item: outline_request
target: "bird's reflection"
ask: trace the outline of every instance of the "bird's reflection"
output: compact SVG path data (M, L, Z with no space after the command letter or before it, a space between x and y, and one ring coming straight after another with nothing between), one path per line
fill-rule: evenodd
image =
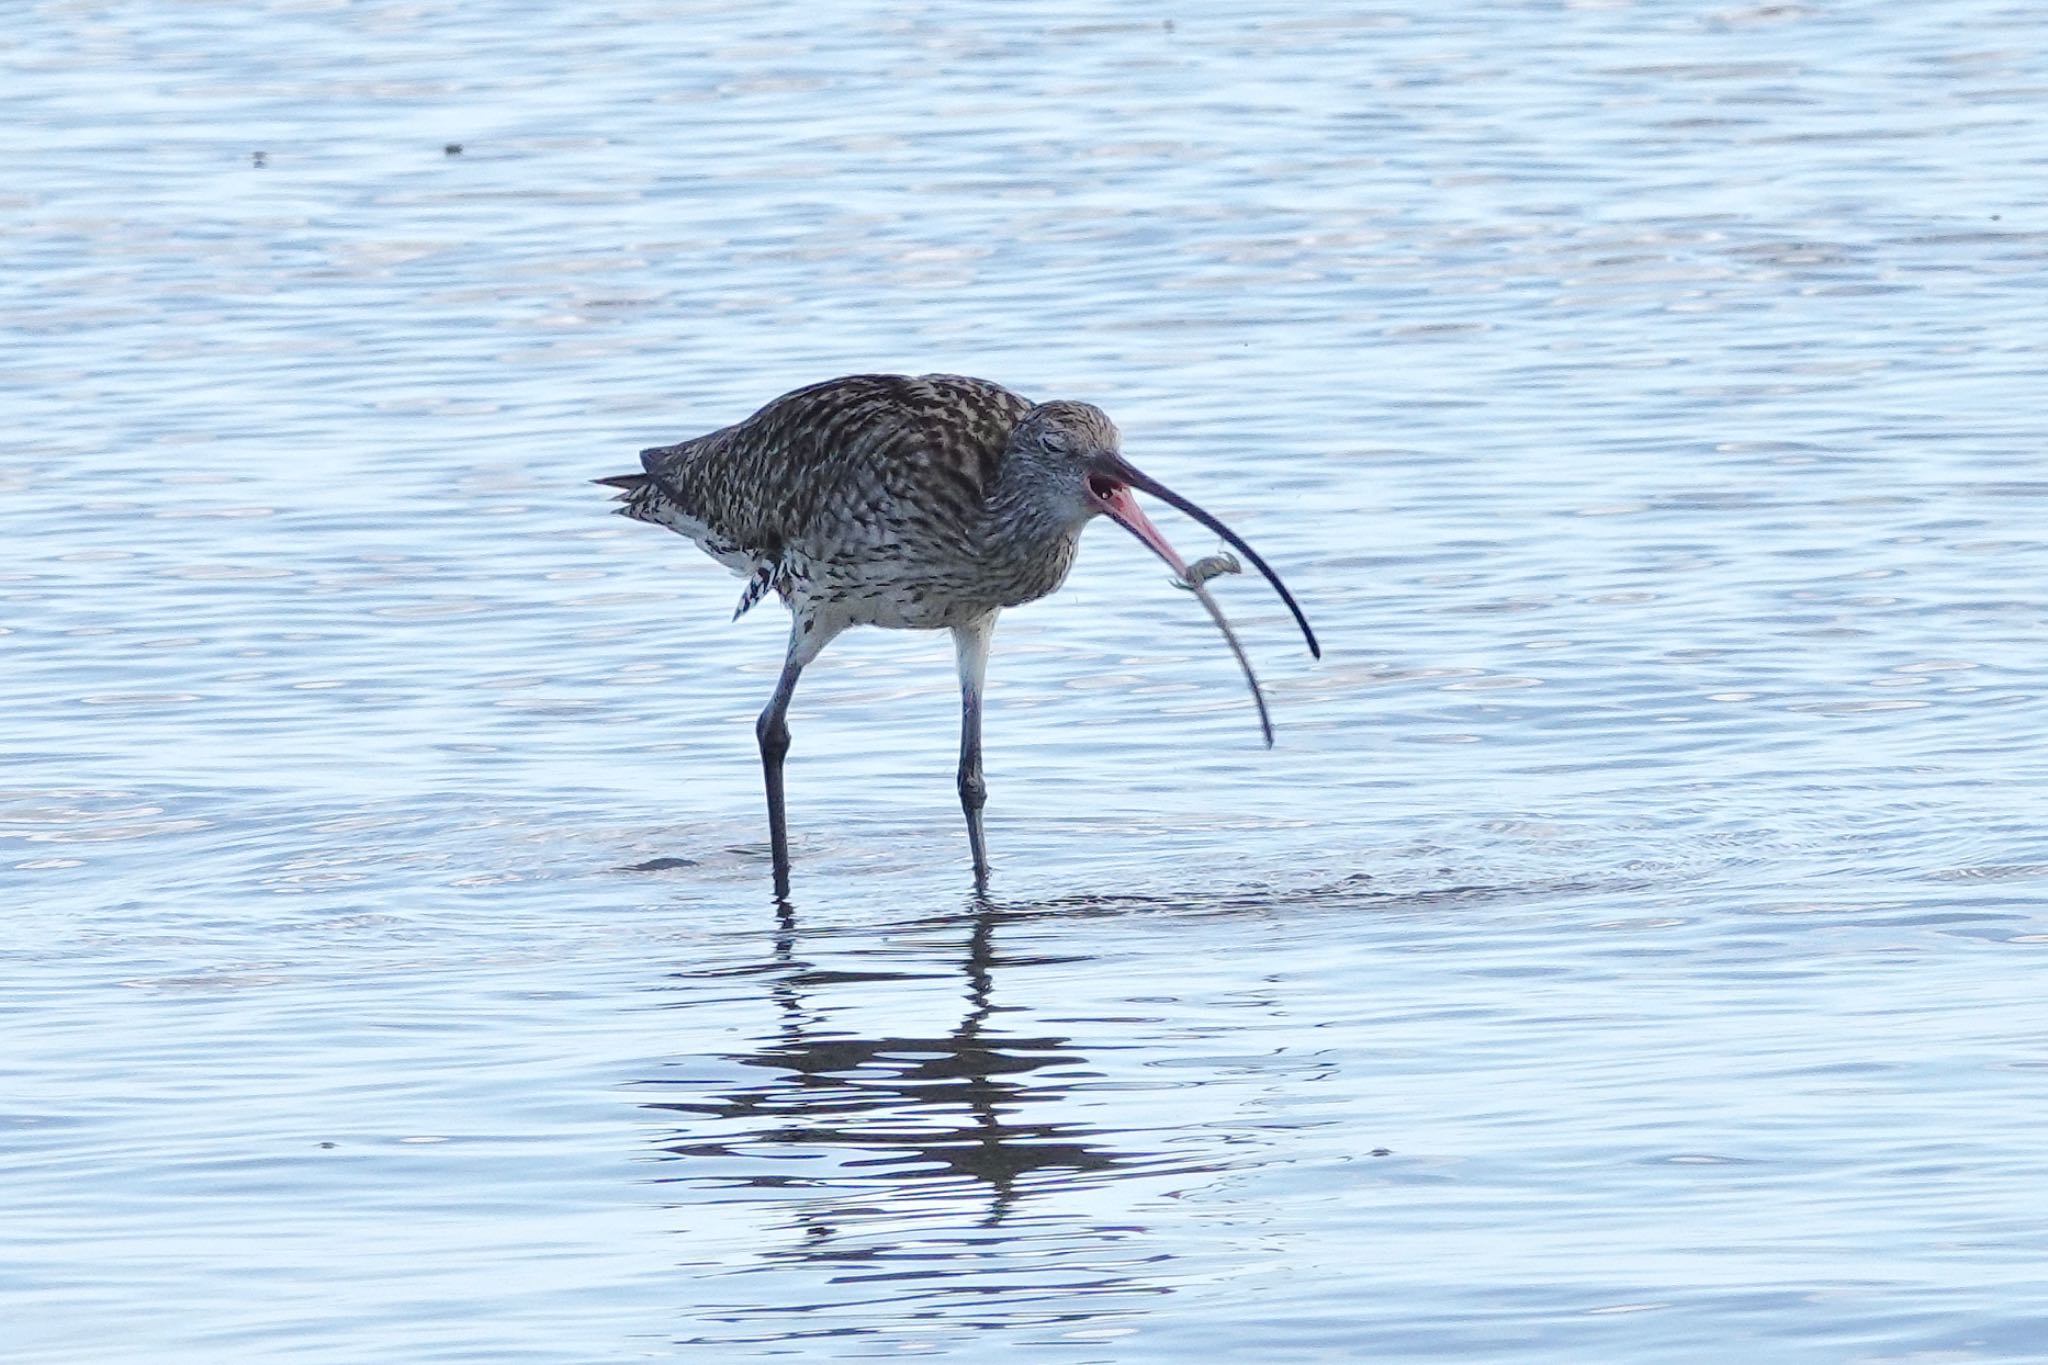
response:
M647 1104L683 1120L660 1144L669 1157L691 1163L734 1158L733 1185L803 1188L811 1196L794 1209L805 1233L789 1255L830 1258L839 1226L944 1209L982 1229L996 1228L1034 1191L1065 1188L1147 1159L1112 1147L1108 1133L1058 1117L1086 1063L1064 1035L1012 1033L999 1027L994 979L1007 962L995 946L1002 910L977 898L966 915L950 919L966 931L960 968L965 981L958 1021L947 1032L859 1036L834 1027L831 994L888 981L901 990L924 972L822 971L804 958L797 914L782 906L769 960L740 970L761 979L777 1014L774 1031L749 1050L727 1054L722 1061L771 1073L766 1079L709 1088L690 1084L686 1094ZM791 1163L786 1175L763 1172L763 1161ZM705 1178L702 1168L676 1172L676 1179Z

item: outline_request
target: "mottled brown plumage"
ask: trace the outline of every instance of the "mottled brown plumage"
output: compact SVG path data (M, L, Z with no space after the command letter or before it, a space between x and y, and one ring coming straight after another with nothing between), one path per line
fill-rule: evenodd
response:
M979 745L980 696L990 634L999 610L1044 596L1064 582L1086 522L1106 511L1185 576L1188 568L1129 497L1133 486L1160 496L1226 537L1273 583L1319 654L1300 608L1264 561L1219 521L1123 462L1115 425L1093 405L1063 400L1036 405L996 383L959 376L857 375L809 386L776 399L743 421L682 443L643 451L644 473L598 480L621 490L622 513L684 534L748 581L736 615L773 589L793 611L791 646L777 690L759 724L778 896L787 895L788 863L782 793L782 759L788 745L785 712L799 673L836 634L852 625L953 630L964 696L960 785L978 884L986 883ZM1227 638L1250 682L1269 745L1270 726L1250 663L1200 580L1191 584Z
M861 375L810 386L777 399L743 422L688 441L643 452L646 480L625 499L627 515L678 529L735 571L820 618L813 631L865 624L904 628L949 628L1056 590L1070 567L1080 525L1034 498L1030 450L1011 458L1010 438L1034 405L997 384L963 377ZM1069 421L1114 446L1115 430L1098 410L1079 404L1053 404L1041 419ZM751 583L745 608L760 591Z

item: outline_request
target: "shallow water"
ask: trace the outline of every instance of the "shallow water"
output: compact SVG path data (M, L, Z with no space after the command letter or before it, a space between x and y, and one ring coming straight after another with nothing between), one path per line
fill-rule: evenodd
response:
M6 1046L0 1057L0 1304L19 1360L537 1361L931 1354L1069 1359L2016 1359L2048 1351L2047 803L2048 483L2041 384L2048 282L2048 19L2023 5L1392 7L1322 20L1274 5L1115 15L1083 6L532 6L42 6L0 54L0 312L11 432L0 452L0 854ZM998 630L988 727L993 897L972 899L952 783L956 695L945 637L857 631L807 673L793 715L794 904L769 899L752 725L781 657L773 605L726 625L739 585L678 539L613 518L589 480L807 380L861 369L957 370L1107 406L1134 461L1230 519L1285 573L1327 646L1316 665L1255 577L1216 582L1270 688L1280 743L1266 752L1227 651L1130 538L1094 529L1069 587Z

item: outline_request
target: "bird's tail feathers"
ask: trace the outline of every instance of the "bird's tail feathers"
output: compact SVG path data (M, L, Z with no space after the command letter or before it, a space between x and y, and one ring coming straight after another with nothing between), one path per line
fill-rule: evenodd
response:
M593 480L597 484L619 490L614 511L628 518L660 525L689 537L722 562L737 572L750 575L755 569L754 556L741 550L730 538L716 534L706 521L690 512L660 483L649 473L610 476Z
M619 490L615 501L621 505L614 509L617 513L634 519L658 522L666 520L662 514L667 500L647 473L617 475L593 479L592 483Z

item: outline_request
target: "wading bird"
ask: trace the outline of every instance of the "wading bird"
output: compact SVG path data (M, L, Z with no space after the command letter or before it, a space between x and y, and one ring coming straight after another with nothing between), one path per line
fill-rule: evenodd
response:
M963 695L959 782L977 888L985 888L989 870L982 817L981 701L991 635L999 611L1053 593L1068 575L1083 527L1098 514L1108 514L1171 566L1220 628L1248 680L1268 747L1273 735L1264 700L1244 651L1208 590L1136 504L1133 488L1160 498L1226 539L1268 579L1293 614L1314 657L1321 650L1297 602L1266 562L1221 521L1134 468L1120 455L1118 430L1098 407L1076 401L1031 402L993 382L958 376L858 375L827 381L779 397L742 422L681 443L642 451L643 472L596 480L620 490L621 514L679 532L747 580L734 619L773 589L792 612L791 635L780 679L756 726L766 788L776 896L786 898L790 878L782 767L791 740L785 717L801 672L835 636L853 624L952 631Z

